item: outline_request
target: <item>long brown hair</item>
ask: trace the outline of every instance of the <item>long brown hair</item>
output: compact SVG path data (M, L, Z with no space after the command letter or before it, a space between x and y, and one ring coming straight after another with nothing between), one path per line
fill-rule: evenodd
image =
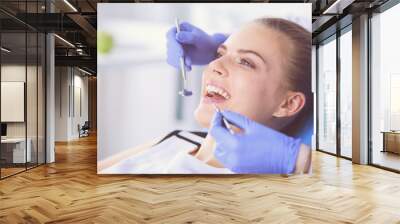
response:
M254 21L283 34L291 41L292 46L292 50L288 55L286 67L286 75L287 85L290 90L301 92L305 95L306 101L304 106L297 116L297 123L304 123L300 121L306 120L306 117L312 116L313 102L313 97L311 87L312 83L311 58L312 45L311 44L312 37L311 33L301 26L288 20L279 18L261 18ZM293 128L290 132L294 131Z

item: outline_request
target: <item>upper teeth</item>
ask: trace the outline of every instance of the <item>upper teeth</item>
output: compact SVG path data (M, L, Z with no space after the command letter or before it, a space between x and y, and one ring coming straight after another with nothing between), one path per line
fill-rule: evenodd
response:
M230 99L230 97L229 93L228 93L224 90L218 87L211 85L207 85L206 88L207 93L216 93L222 96L226 99Z

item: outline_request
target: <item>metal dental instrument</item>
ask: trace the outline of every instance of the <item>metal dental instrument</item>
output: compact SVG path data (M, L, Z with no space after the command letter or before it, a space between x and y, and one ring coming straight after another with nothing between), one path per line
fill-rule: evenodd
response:
M229 124L229 123L226 119L225 117L222 117L223 122L226 127L233 136L235 134L232 128L231 124ZM221 112L219 108L214 104L213 105L214 107L217 112Z
M182 91L179 92L180 95L185 96L191 96L193 92L188 89L188 82L186 74L185 59L183 55L181 58L180 56L180 67L181 73L183 80L183 87ZM178 34L180 32L179 19L177 18L176 17L175 22L176 28Z

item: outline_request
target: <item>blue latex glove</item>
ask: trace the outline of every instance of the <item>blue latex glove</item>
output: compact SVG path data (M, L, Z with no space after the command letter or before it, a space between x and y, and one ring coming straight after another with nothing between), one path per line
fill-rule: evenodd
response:
M183 56L185 57L185 62L186 68L190 71L192 65L204 65L210 62L215 59L216 51L219 45L225 41L227 37L223 34L219 34L209 35L205 32L187 22L183 22L179 25L181 30L178 34L176 27L171 28L167 33L167 63L178 69L180 65L179 58Z
M295 139L249 119L249 118L230 111L215 112L210 132L216 142L216 148L214 154L218 161L222 163L227 168L236 173L249 173L260 174L264 173L273 174L289 174L294 172L295 166L301 143L301 139ZM231 123L240 128L243 132L232 135L223 124L222 119L222 115Z

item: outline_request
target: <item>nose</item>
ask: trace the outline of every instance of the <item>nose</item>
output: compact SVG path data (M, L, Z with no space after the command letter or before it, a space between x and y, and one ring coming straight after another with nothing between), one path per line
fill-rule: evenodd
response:
M220 71L214 68L213 71L213 73L215 73L219 75L223 75L224 74Z
M221 56L223 57L218 58L210 63L210 66L213 74L220 76L227 76L228 74L228 70L226 69L226 65L223 58L225 56Z

